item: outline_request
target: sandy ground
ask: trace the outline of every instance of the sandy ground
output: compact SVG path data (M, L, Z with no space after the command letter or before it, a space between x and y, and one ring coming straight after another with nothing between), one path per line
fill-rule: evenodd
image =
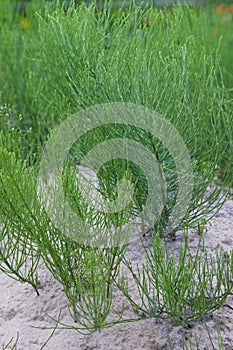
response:
M1 297L0 310L0 347L7 344L12 337L16 340L17 332L19 337L16 350L40 350L52 331L35 328L30 326L47 327L54 325L45 313L57 318L61 308L61 320L73 324L67 306L67 300L61 286L52 277L41 263L39 271L40 283L40 294L39 298L29 285L22 285L0 272L0 293ZM136 350L143 349L164 350L169 349L168 334L174 349L183 349L182 338L195 343L195 339L199 342L199 346L193 349L207 350L213 349L203 321L197 323L191 328L184 329L175 326L164 320L148 319L138 322L118 325L86 336L80 334L72 330L56 330L53 336L43 349L54 350L71 350L75 349L84 350L125 350L132 349ZM222 209L212 220L205 235L205 244L208 252L213 253L216 245L220 244L228 251L233 248L233 200L227 200ZM233 310L225 305L213 314L207 317L206 322L215 349L219 349L218 342L218 334L216 328L216 318L218 319L223 343L223 349L233 350ZM130 247L128 253L133 262L142 262L143 249L139 241L135 241ZM191 249L196 250L198 239L196 232L190 232L189 239ZM178 234L177 241L173 243L175 250L183 240L183 236ZM233 308L233 294L225 302ZM132 315L132 309L126 305L126 316ZM115 302L119 303L121 296L115 295ZM144 241L149 244L150 237L146 236ZM13 342L7 349L12 349ZM187 349L192 349L190 345Z

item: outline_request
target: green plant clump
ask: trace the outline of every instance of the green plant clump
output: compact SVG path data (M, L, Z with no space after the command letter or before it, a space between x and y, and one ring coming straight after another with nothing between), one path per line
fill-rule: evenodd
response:
M179 6L164 10L137 7L132 4L128 10L123 9L113 12L108 4L100 11L94 4L64 7L53 3L41 8L34 2L25 18L8 7L0 13L0 63L1 67L0 80L0 126L0 217L1 221L0 248L0 270L23 283L28 282L39 295L38 264L42 260L53 276L62 285L69 302L70 312L75 324L69 326L56 321L60 328L74 329L85 334L119 323L133 321L149 317L165 318L183 326L201 319L221 306L232 291L233 269L233 251L228 255L219 248L211 258L199 248L193 258L190 253L186 236L184 247L180 247L178 260L166 250L162 237L175 238L176 231L196 227L202 235L202 227L222 206L232 185L233 133L231 91L226 87L221 67L221 44L215 48L208 39L210 26L208 13L200 9ZM134 108L140 107L155 111L166 121L172 124L181 136L189 154L193 172L193 189L191 197L183 216L175 227L169 231L169 219L178 197L179 179L175 161L162 142L149 132L130 124L114 123L98 126L80 137L71 147L65 160L62 175L62 185L67 200L82 224L75 228L75 237L80 237L88 226L95 243L95 228L104 236L113 231L117 238L128 219L139 219L149 191L146 175L134 161L117 158L107 162L96 174L99 186L97 190L105 200L114 201L117 197L117 186L121 180L127 179L133 183L134 189L131 205L120 212L103 213L87 203L82 196L81 180L77 178L77 169L83 159L93 147L106 140L117 139L136 141L155 157L164 174L166 184L161 215L151 228L152 248L145 248L146 263L140 268L126 259L127 241L116 241L112 246L86 245L74 238L74 231L67 235L66 227L57 227L41 202L38 190L40 162L47 139L56 133L56 126L73 114L93 106L115 102L131 103ZM113 309L113 288L118 288L136 313L135 318L128 320L124 314L124 304L120 312ZM136 300L128 287L128 277L122 273L122 267L128 271L137 286L138 294ZM84 196L92 198L92 192L87 192Z

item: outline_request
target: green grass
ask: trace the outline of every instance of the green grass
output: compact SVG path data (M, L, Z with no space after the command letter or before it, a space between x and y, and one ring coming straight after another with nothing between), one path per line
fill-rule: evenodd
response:
M0 191L0 215L2 223L0 269L22 282L28 282L37 290L37 264L41 256L52 275L62 284L70 305L71 316L80 323L71 327L81 332L91 332L122 321L122 315L117 315L115 323L108 324L107 318L111 309L113 285L118 285L130 300L126 286L121 287L118 281L120 263L125 262L133 276L143 300L148 299L150 304L150 317L157 316L147 286L151 284L157 287L160 282L166 304L165 313L168 318L178 323L185 313L187 305L191 308L190 318L195 320L221 305L225 297L221 298L221 284L230 290L229 277L232 273L232 261L225 259L228 276L222 281L223 271L221 267L224 252L216 253L217 268L210 267L204 254L204 267L208 269L206 279L201 279L201 264L196 254L194 266L188 254L188 265L183 264L189 247L180 250L179 265L167 255L157 234L166 232L169 217L175 204L178 177L175 163L166 147L150 133L134 126L124 124L100 126L88 132L74 143L65 162L62 178L64 190L72 207L85 223L98 224L104 231L112 225L115 229L124 224L129 215L138 215L145 202L148 189L145 177L137 165L121 159L110 161L98 171L101 194L108 200L116 199L116 184L125 177L135 183L134 200L136 204L125 213L98 216L95 211L81 199L74 168L93 147L103 141L115 138L132 139L142 145L156 157L163 169L167 187L162 215L153 228L155 233L152 237L156 244L147 254L148 261L141 275L139 270L134 271L124 259L125 247L113 249L93 249L83 246L72 240L53 224L37 198L37 174L43 147L58 125L72 114L94 105L116 102L129 103L150 108L174 125L181 136L190 154L194 173L194 188L187 212L180 224L170 233L174 237L177 230L195 226L202 235L203 226L220 208L227 196L222 193L232 187L232 164L233 146L231 54L228 49L231 44L232 17L220 28L223 38L215 37L214 26L220 26L222 19L208 9L180 7L159 10L134 7L113 12L108 6L100 11L93 5L88 7L84 5L67 9L51 4L41 7L41 2L34 2L29 6L26 23L22 14L15 14L10 4L0 6L0 52L1 120L0 147L1 161L0 176L2 184ZM206 286L217 270L219 279L217 293L206 298ZM167 293L171 285L166 276L181 284L180 290L183 294ZM190 294L185 294L189 274L197 274L200 280L197 287L192 279ZM188 304L198 296L203 300L198 307ZM165 269L168 275L161 273ZM153 273L160 268L157 275ZM77 314L82 315L78 321Z
M215 26L214 21L221 21L217 15L204 14L197 9L186 15L184 10L151 11L146 15L139 10L127 21L127 11L123 25L122 16L112 25L113 20L104 16L96 15L94 10L87 9L83 5L75 16L70 9L66 17L63 10L43 12L41 20L31 9L28 15L31 27L22 30L20 24L23 18L19 16L13 20L12 8L4 8L1 12L2 18L1 37L1 71L0 82L3 103L8 102L15 104L18 113L24 116L20 123L21 128L33 128L34 138L39 138L38 142L43 142L51 127L58 123L68 115L84 107L103 102L116 101L133 102L153 108L164 115L176 115L185 103L193 111L195 103L201 109L200 102L196 100L195 85L202 85L206 75L203 66L196 77L192 78L195 73L195 66L201 67L200 57L204 55L203 49L209 51L218 47L218 38L214 37L212 31ZM231 56L229 48L232 32L232 20L220 29L224 37L221 43L220 63L227 86L232 86L231 71ZM194 58L193 63L183 60L185 50L189 52L189 56ZM145 27L146 16L150 18L151 22L149 29ZM178 80L186 74L187 68L190 73L184 82ZM128 40L129 33L133 34L132 39ZM117 44L117 55L115 60L115 48ZM203 91L202 102L206 96ZM111 30L111 37L107 34Z

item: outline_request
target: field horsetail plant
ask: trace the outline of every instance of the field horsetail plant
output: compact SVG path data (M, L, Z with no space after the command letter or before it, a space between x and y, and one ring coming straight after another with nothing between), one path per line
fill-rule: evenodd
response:
M0 193L0 270L22 283L29 283L39 296L38 264L43 263L62 286L69 303L73 324L69 325L54 319L57 328L70 329L86 334L121 323L136 321L146 318L165 318L177 325L184 326L203 318L223 305L233 288L233 251L226 253L219 247L211 257L201 246L204 242L203 226L217 213L226 199L232 185L233 133L231 92L225 86L220 64L221 42L215 51L208 43L209 17L201 9L177 6L166 10L138 7L132 4L128 9L113 10L107 2L101 11L93 1L89 6L73 4L66 8L54 3L30 13L30 25L10 43L14 50L9 51L6 39L12 24L11 20L1 20L0 38L3 53L7 54L17 76L14 88L2 73L0 80L4 80L0 93L0 178L1 182ZM127 256L127 247L140 239L145 251L145 263L134 266ZM119 310L113 309L114 290L121 293L125 301L131 305L135 317L130 319L125 316L124 302ZM176 257L166 246L167 241L174 242L177 231L184 231L184 244ZM193 227L200 236L200 243L194 255L189 251L187 231ZM149 248L143 244L145 233L150 233L151 244ZM137 291L136 296L131 293L128 280L133 280ZM12 64L16 57L20 59L18 68Z

